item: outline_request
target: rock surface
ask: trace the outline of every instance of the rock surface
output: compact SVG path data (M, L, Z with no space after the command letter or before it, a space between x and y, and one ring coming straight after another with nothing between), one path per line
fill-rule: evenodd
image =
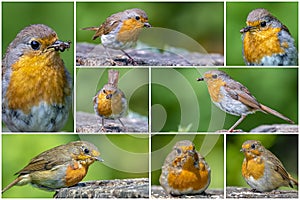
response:
M218 54L203 54L195 52L189 52L178 49L172 50L172 52L168 51L161 51L147 48L143 49L129 49L125 51L134 59L135 63L130 62L127 56L123 54L120 50L114 50L110 49L108 50L114 61L114 64L107 58L109 58L102 45L97 45L86 43L77 43L76 50L76 66L109 66L113 65L124 66L132 65L143 66L224 66L224 59L222 55Z

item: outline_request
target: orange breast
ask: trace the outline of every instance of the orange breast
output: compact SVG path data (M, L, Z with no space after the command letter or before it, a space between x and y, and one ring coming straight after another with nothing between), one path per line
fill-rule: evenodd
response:
M87 173L88 169L88 167L80 165L76 162L75 161L73 166L68 166L66 173L66 177L65 178L66 182L66 186L72 186L78 183L84 178Z
M24 113L29 113L32 106L37 106L42 100L49 104L59 104L64 103L64 99L65 95L71 95L71 89L68 85L63 62L60 58L58 52L50 52L46 53L37 55L31 55L25 54L15 63L11 66L12 72L9 86L7 90L6 97L8 101L8 106L12 109L21 109Z
M168 181L169 185L175 189L182 190L188 189L189 188L193 188L193 190L198 190L203 188L207 183L209 178L209 174L207 170L203 164L200 164L200 171L199 169L194 167L193 161L192 159L188 159L188 160L184 165L182 171L179 173L174 172L170 172L168 176Z
M251 176L256 180L262 177L263 176L265 167L264 164L263 160L260 159L262 158L257 158L255 159L254 158L247 160L245 159L242 165L242 175L247 179Z
M107 99L106 96L106 94L102 92L100 92L97 98L98 98L97 103L98 101L97 110L98 108L98 113L103 116L108 117L112 114L111 101L111 99Z
M207 80L207 84L209 93L211 98L214 102L220 102L220 101L223 97L223 96L220 92L220 88L226 84L222 79L217 79L213 80Z
M257 32L246 32L244 36L244 55L248 62L257 63L265 56L270 56L273 54L279 54L284 52L284 49L281 47L277 36L279 31L282 29L278 28L267 28L269 29L263 31Z
M118 40L122 42L133 41L137 41L139 34L141 30L144 25L143 23L134 19L123 20L123 24L121 28L117 37Z

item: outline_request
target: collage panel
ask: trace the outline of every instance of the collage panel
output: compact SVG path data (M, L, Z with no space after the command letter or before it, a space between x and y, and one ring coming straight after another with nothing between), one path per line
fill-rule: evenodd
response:
M226 65L229 66L258 65L265 66L298 66L298 22L298 1L288 2L226 2L226 43L228 44L226 47Z
M223 190L224 186L224 156L223 135L219 134L158 134L152 135L151 142L151 198L168 198L180 196L182 198L224 198Z
M151 70L151 112L152 132L215 132L219 131L240 132L247 131L262 132L298 132L298 126L293 124L298 124L298 68L292 68L285 69L281 68L271 69L273 68L230 68L215 69L193 68L160 68Z
M245 198L298 198L298 172L299 168L298 161L298 134L241 134L237 135L231 134L226 136L226 194L227 198L238 198L239 193Z
M82 198L86 197L111 198L123 198L137 195L141 198L147 198L149 195L148 171L149 161L148 145L149 141L148 135L98 135L70 134L66 135L58 134L3 134L2 139L2 184L4 187L13 182L13 187L7 189L2 195L3 198L13 197L16 198L49 198L53 197L62 198ZM135 186L135 190L125 189ZM26 183L31 183L36 187L33 187ZM21 187L17 187L18 183Z
M11 131L16 132L49 132L56 131L73 132L73 86L74 60L74 22L74 2L47 2L43 3L31 2L2 2L2 50L3 54L2 71L2 122L3 120L2 130L5 132ZM61 20L61 15L53 13L64 13L64 20Z
M77 43L76 56L77 66L106 66L117 65L121 66L125 65L148 66L182 66L205 65L223 65L224 41L224 6L223 2L77 2L76 5L76 38ZM178 12L178 16L173 14Z
M134 132L147 133L148 131L149 90L149 68L79 68L76 74L77 79L76 112L76 132L82 133L113 132Z

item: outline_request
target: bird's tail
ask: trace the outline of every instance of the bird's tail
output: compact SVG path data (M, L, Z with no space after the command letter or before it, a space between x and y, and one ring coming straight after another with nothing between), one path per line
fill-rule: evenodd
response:
M260 104L261 109L266 112L274 115L284 120L290 122L288 123L295 124L293 123L295 122L290 119L286 117L280 113L264 105Z
M2 190L2 194L9 189L18 183L19 183L20 180L22 180L22 177L19 177L17 178Z
M289 176L290 182L290 186L293 187L293 185L297 186L298 188L298 181L291 176L290 174Z
M84 27L86 28L81 28L81 30L87 30L96 31L100 28L98 27Z

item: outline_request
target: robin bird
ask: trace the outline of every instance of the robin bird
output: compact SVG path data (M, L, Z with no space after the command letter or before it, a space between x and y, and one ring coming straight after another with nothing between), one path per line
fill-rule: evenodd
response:
M102 131L106 131L104 124L104 120L107 119L118 119L124 128L125 127L121 120L119 119L122 117L126 114L128 106L127 107L127 102L126 98L124 94L118 87L118 85L119 71L115 70L108 70L108 83L104 85L102 89L98 91L96 95L93 99L95 113L102 118Z
M172 195L195 194L199 194L205 191L209 185L211 180L210 173L210 168L203 157L195 150L195 146L192 142L187 140L183 140L176 143L171 152L167 157L162 167L162 172L160 176L159 182L166 192Z
M199 81L204 81L207 83L208 89L212 102L223 111L232 115L241 116L241 117L227 132L232 132L245 118L249 114L251 114L257 111L260 111L264 113L269 113L289 122L290 123L294 123L293 121L276 111L264 105L260 104L250 92L247 88L240 83L234 80L228 75L225 72L217 70L212 70L204 73L204 77L196 79Z
M137 8L132 8L134 9L129 9L112 15L105 20L99 27L89 27L81 29L83 30L89 30L96 31L92 39L94 40L100 37L102 45L104 46L106 52L109 56L114 65L114 61L108 52L106 48L117 49L115 50L120 50L128 57L130 62L134 62L131 56L124 51L124 50L135 46L136 42L141 31L143 27L148 28L152 26L148 23L148 17L145 11Z
M298 65L298 55L297 50L294 44L294 40L289 31L287 27L283 24L275 17L271 13L265 9L260 8L252 11L249 14L246 22L247 26L239 31L242 33L243 49L243 57L246 65L275 66L286 66L291 65L295 66Z
M59 51L63 52L66 49L70 48L70 42L63 42L59 40L57 35L54 30L47 26L42 24L34 24L23 29L9 45L2 61L2 118L8 129L19 132L41 132L58 131L63 128L67 120L72 101L72 79L64 64L63 60L60 58Z
M58 146L43 152L37 156L32 159L28 165L14 175L19 175L15 180L2 190L2 193L9 189L15 185L22 186L30 183L34 186L38 188L50 191L54 191L56 189L67 187L75 185L81 181L86 175L88 171L89 166L95 162L93 161L98 161L102 162L103 160L99 157L100 153L96 146L88 142L84 141L75 141L70 143Z
M244 142L240 151L243 152L245 157L243 161L242 168L242 175L247 183L250 187L257 191L264 192L268 192L276 189L282 186L287 186L293 187L293 185L298 186L298 182L288 173L279 159L271 152L264 147L259 141L253 140L249 140Z

